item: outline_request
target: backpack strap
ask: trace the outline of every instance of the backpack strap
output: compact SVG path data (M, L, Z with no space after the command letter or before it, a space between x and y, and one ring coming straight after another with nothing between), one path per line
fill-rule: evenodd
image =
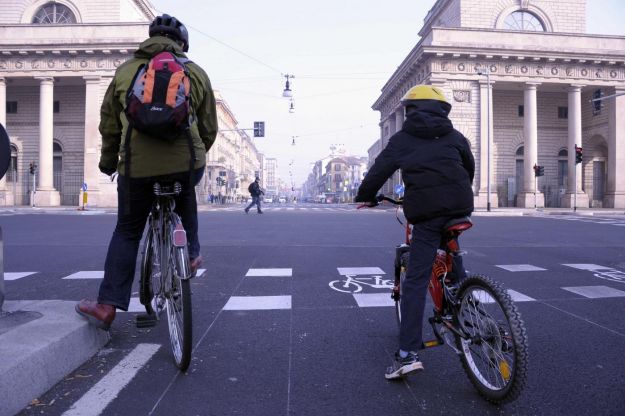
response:
M126 181L126 196L124 202L124 208L126 213L130 213L130 189L131 185L130 176L131 152L130 145L130 141L133 128L133 124L129 122L126 133L124 144L124 152L125 156L124 161L124 174Z
M191 134L190 128L185 129L185 133L187 137L188 144L190 156L189 163L189 186L192 187L194 186L193 181L193 174L196 157L195 150L193 144L193 138Z

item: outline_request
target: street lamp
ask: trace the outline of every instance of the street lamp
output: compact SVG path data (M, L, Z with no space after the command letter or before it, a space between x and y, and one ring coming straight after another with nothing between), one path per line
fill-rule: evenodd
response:
M285 89L283 91L282 97L288 98L292 97L292 92L290 88L290 84L289 79L293 79L295 77L294 76L289 74L285 74L284 76L286 79Z
M490 133L490 92L491 88L490 79L490 70L487 66L483 68L477 68L476 71L479 76L486 75L487 79L487 141L487 211L491 211L490 195L491 191L490 176L491 169L490 140L491 142Z

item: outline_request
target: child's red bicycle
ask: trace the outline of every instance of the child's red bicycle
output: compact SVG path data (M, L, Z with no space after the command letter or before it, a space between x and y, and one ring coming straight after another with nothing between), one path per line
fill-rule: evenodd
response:
M445 233L435 260L428 289L434 305L433 316L428 319L436 339L424 343L424 348L448 344L458 355L469 378L480 394L489 401L499 404L513 401L519 396L525 385L528 362L528 344L526 332L521 316L510 296L500 285L484 275L472 274L458 282L453 266L455 257L463 255L458 242L459 235L473 226L469 217L463 217L451 221L445 225ZM395 301L397 320L401 322L400 304L403 300L401 296L401 289L409 262L409 249L412 226L403 222L397 214L397 219L405 229L405 242L396 247L395 270L395 283L391 296ZM379 195L378 201L386 201L399 206L403 202Z

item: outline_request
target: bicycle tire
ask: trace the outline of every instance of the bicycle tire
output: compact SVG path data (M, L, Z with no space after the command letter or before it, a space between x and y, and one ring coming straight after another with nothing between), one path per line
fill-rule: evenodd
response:
M528 364L528 343L526 330L519 311L509 295L500 285L484 275L472 275L463 280L458 290L458 302L454 316L455 324L469 336L469 340L456 336L456 345L461 352L460 357L463 367L473 385L486 400L496 404L509 403L518 398L526 384ZM488 371L478 368L484 363Z
M399 299L395 301L395 309L397 322L399 327L401 327L401 301L403 290L403 284L405 280L409 259L409 253L405 252L406 253L402 253L399 261L400 269L400 289L399 293L400 293Z
M149 226L144 242L141 265L140 276L140 302L145 308L147 313L150 315L155 314L151 304L153 298L153 294L151 281L152 271L152 263L154 256L154 237L152 228Z
M342 280L337 280L329 282L329 286L333 289L339 292L344 293L360 293L362 290L362 286L355 282L349 282L346 286L344 281ZM354 289L355 290L346 289L346 287L351 288L353 285Z
M176 366L182 371L186 371L190 363L192 348L192 322L191 291L189 278L190 270L187 247L174 247L170 238L167 245L171 248L169 257L168 284L167 294L165 298L171 346ZM172 214L170 225L171 225L169 236L180 220L178 215Z

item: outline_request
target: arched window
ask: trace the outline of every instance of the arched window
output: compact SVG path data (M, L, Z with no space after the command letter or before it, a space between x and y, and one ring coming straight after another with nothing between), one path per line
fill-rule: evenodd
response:
M537 16L529 12L525 11L514 11L504 19L504 28L509 30L522 31L535 31L540 32L545 30L543 23L539 20Z
M53 185L56 190L61 190L62 180L62 166L63 152L61 147L58 142L53 142Z
M561 189L566 189L568 182L568 149L561 149L558 154L558 187Z
M8 183L13 183L18 181L17 169L18 165L18 150L15 145L11 144L10 146L11 154L10 164L9 169L7 173L6 179Z
M50 2L42 6L35 14L32 20L32 23L37 24L71 24L76 23L76 18L70 9L66 6L62 4L54 2Z

